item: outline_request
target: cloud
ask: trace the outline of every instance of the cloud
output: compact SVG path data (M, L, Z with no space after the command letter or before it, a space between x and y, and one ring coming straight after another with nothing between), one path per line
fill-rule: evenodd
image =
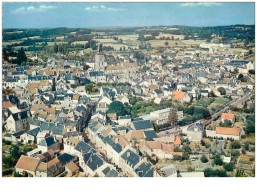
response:
M16 9L12 11L10 12L14 14L20 13L25 11L25 7L21 7Z
M27 10L34 10L36 8L33 6L29 6L31 7L27 7Z
M37 10L38 11L46 11L47 10L56 8L56 6L49 5L45 5L43 4L42 6L41 4Z
M207 7L214 6L219 6L222 4L218 3L213 3L215 2L211 3L208 2L204 3L181 3L180 5L184 7L190 7L203 6Z
M86 12L87 11L91 10L94 11L105 11L103 10L110 11L120 11L124 9L115 8L109 7L108 7L104 5L99 5L101 6L97 6L85 7Z
M21 14L35 12L42 12L47 11L47 10L56 8L56 6L48 5L42 4L44 5L40 5L37 7L33 6L23 7L18 8L10 12L13 14Z

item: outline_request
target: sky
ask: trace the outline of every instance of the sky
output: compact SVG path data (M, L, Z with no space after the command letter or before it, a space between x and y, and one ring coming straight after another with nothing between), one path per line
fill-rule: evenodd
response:
M40 3L3 3L3 28L44 28L67 27L81 28L100 27L129 26L149 26L172 25L201 26L215 26L241 24L255 24L255 16L254 3L185 3L115 3L52 3L42 2Z

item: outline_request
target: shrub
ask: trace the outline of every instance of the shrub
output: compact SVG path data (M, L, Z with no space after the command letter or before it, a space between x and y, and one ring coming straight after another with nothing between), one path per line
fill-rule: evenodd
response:
M204 155L202 155L201 160L201 162L206 163L208 162L208 160L206 156Z
M2 173L3 176L12 174L13 172L13 170L11 169L5 169L7 170L3 170Z
M241 144L237 141L233 142L232 142L230 146L232 150L233 149L240 149L241 148Z
M233 171L233 164L231 163L225 163L223 166L225 170L229 172Z
M204 173L205 177L228 177L227 172L222 170L216 169L208 168L204 170Z

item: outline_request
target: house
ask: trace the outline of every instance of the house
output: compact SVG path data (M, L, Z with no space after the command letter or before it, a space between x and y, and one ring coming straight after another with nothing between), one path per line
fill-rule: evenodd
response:
M108 165L110 164L104 164L107 166L102 166L101 168L103 169L100 171L98 171L99 176L102 177L118 177L118 173L113 166Z
M173 164L169 164L169 165L164 167L160 169L160 173L161 173L163 177L177 177L177 172L175 166Z
M185 92L179 91L174 91L173 94L174 99L178 101L187 103L191 102L193 98L192 95Z
M20 174L23 175L24 172L28 173L28 176L31 177L35 177L36 173L36 170L40 162L40 159L39 159L32 157L21 155L21 156L15 166L15 171Z
M131 116L129 115L125 115L127 116L118 116L118 120L117 121L119 125L124 125L124 126L129 124L131 121Z
M111 101L108 97L104 97L98 102L96 110L98 110L96 111L100 110L104 112L110 107L108 106L112 103L112 99Z
M50 177L54 177L64 172L65 170L65 168L62 163L58 158L55 158L53 159L47 163L47 176Z
M230 139L236 140L240 140L241 136L244 135L244 131L238 128L234 128L220 127L216 127L215 131L211 130L207 130L206 133L207 137L217 138Z
M20 138L22 143L24 143L31 144L36 143L36 139L38 134L40 130L40 128L38 127L35 128L30 130L21 135L21 137Z
M125 148L120 155L121 156L119 164L119 166L123 171L123 172L129 176L136 177L138 176L136 172L135 171L136 167L140 164L141 160L140 156L133 151L134 150L129 147L127 148Z
M48 137L41 139L41 140L38 144L38 148L43 152L45 152L51 149L55 151L60 149L59 141L55 141L53 137L54 136L48 136Z
M235 122L235 115L231 113L222 113L221 118L222 123L223 123L227 120L230 121L233 125Z
M95 153L91 153L91 152L89 153L85 153L87 154L80 155L79 160L79 164L80 166L87 175L92 177L95 176L99 168L104 165L104 161Z
M67 172L67 176L70 177L71 177L78 173L79 171L79 167L73 162L68 163L65 167L65 171Z
M29 129L28 118L32 116L31 115L29 111L24 111L16 113L10 115L6 121L6 127L8 131L13 133L18 131L27 130Z
M143 130L141 131L148 130L153 130L154 128L152 122L149 120L139 120L141 119L134 121L131 122L131 128L138 131L139 130Z
M108 137L103 138L104 144L105 142L106 147L104 148L106 152L106 156L116 165L119 165L120 155L119 155L122 150L122 146L116 141L118 141L117 138L115 143L111 138L112 137L106 136Z
M150 162L141 162L143 163L139 165L135 170L135 171L139 177L153 177L157 176L156 172L153 166Z
M193 124L188 126L188 128L186 130L187 137L189 140L190 141L200 142L202 140L204 131L204 127L203 124L199 123L195 123Z

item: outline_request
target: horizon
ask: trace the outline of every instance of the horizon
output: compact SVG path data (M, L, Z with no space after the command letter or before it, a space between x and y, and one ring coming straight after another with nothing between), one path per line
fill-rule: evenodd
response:
M143 26L104 26L86 27L67 27L63 26L55 27L47 27L29 28L2 28L5 29L11 29L9 30L16 29L51 29L66 28L70 29L74 28L85 29L95 29L99 28L99 29L116 28L137 28L154 27L187 27L200 28L217 27L235 26L255 26L255 24L234 24L230 25L226 25L210 26L196 26L178 25L161 25Z
M9 29L13 28L17 29L28 28L34 29L45 28L100 28L135 27L178 26L203 27L225 26L236 25L255 25L255 2L246 2L234 3L228 2L220 3L208 2L210 3L183 2L179 3L175 2L135 2L131 3L125 2L113 3L91 3L66 2L54 3L41 2L33 3L19 3L3 2L3 29Z

